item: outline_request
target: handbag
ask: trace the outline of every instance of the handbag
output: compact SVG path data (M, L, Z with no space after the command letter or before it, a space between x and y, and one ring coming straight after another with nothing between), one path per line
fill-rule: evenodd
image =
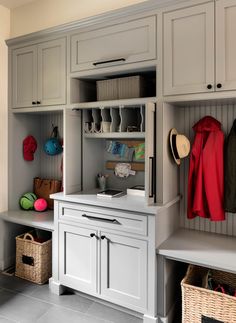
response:
M54 203L53 199L49 198L50 194L56 193L61 191L62 187L62 183L60 180L50 179L42 179L38 177L34 178L34 193L36 194L37 198L43 198L47 201L48 207L49 209L53 209Z

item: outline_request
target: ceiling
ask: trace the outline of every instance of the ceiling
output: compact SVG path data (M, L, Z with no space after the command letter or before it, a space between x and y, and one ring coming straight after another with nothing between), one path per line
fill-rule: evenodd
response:
M10 9L12 9L26 4L37 0L0 0L0 5L1 5Z

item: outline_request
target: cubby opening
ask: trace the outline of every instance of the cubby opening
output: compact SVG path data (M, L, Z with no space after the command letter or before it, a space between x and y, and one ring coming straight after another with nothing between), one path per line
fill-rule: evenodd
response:
M230 100L213 101L184 102L172 103L165 103L163 108L164 112L163 133L166 140L165 165L163 165L164 181L164 192L168 192L165 198L167 201L173 199L176 193L181 195L180 212L180 226L186 229L209 232L231 236L236 236L236 221L235 214L231 213L226 213L226 220L222 221L211 221L205 218L197 217L191 220L187 218L188 177L189 171L189 157L182 159L180 166L177 166L173 159L169 144L169 135L171 128L176 128L179 134L183 134L190 140L190 144L193 144L195 134L192 127L201 119L206 116L211 116L220 122L226 139L236 117L236 106L235 101Z
M83 191L90 191L99 188L97 178L98 174L102 174L107 176L107 188L120 189L126 191L126 189L138 185L145 185L145 159L136 158L135 148L140 147L145 143L145 139L126 139L114 138L110 139L94 138L88 138L84 137L83 144L83 173ZM135 174L122 178L115 175L115 168L118 163L125 163L131 165L131 170L135 170ZM121 154L117 153L116 148L122 150Z
M110 75L103 75L88 77L79 78L75 77L71 78L71 93L70 102L71 104L91 102L100 101L105 101L127 99L135 98L156 97L156 72L154 68L150 68L152 69L141 71L131 71L125 74L121 73L114 74Z
M150 175L155 173L156 163L156 151L152 139L155 133L155 105L153 101L139 104L135 103L119 106L115 101L107 107L100 108L98 104L92 104L92 107L80 108L76 108L69 110L66 119L71 118L70 127L73 128L73 136L67 135L66 162L67 168L66 172L65 191L66 194L76 194L82 191L82 194L96 194L98 188L98 174L107 175L107 188L120 189L126 193L126 189L137 186L141 192L128 191L128 194L135 193L146 198L148 204L154 202L149 202L151 198L156 198L155 176ZM115 170L125 173L124 177L118 176L121 174L114 174ZM73 164L70 168L68 166L73 160ZM129 164L127 165L116 165L118 164Z
M11 133L9 149L9 171L10 169L9 178L9 210L20 210L19 200L22 195L27 192L33 192L33 181L35 177L62 180L62 174L63 152L57 155L51 156L45 153L44 148L45 142L51 137L53 126L58 126L59 140L63 143L63 111L57 112L29 114L21 113L10 114L10 121ZM28 135L32 135L36 140L37 144L37 148L34 154L34 161L26 161L23 157L23 141Z

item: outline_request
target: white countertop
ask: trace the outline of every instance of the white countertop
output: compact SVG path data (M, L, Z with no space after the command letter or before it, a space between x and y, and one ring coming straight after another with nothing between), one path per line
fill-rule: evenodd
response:
M166 257L167 258L179 261L221 270L236 273L236 237L193 230L184 229L180 229L171 236L159 246L157 253Z
M151 206L146 205L145 199L144 197L127 195L120 196L111 198L105 197L97 197L96 193L92 192L80 192L76 194L64 195L61 191L60 193L52 194L50 197L56 200L63 201L78 203L89 205L104 207L135 212L150 214L154 215L164 208L168 207L175 203L179 200L179 197L169 203L165 205L160 206L156 205L149 205Z

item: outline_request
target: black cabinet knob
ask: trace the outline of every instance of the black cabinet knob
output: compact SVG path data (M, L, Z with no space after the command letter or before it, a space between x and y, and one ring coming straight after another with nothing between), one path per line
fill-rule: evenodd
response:
M41 101L37 101L37 104L41 104Z
M35 105L36 103L36 101L32 101L32 105Z
M107 237L104 235L102 235L101 238L103 240Z
M208 84L207 87L207 89L210 89L208 90L212 89L212 85L210 84Z
M95 233L91 233L90 236L91 237L95 237Z
M218 83L217 86L217 88L222 88L222 84L220 83Z

